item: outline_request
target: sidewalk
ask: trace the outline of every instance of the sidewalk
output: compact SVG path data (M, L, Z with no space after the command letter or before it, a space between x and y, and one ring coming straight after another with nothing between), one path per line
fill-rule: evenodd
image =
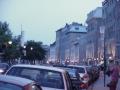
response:
M90 88L86 90L108 90L110 89L106 86L104 88L104 75L102 73L99 78L94 84L89 87ZM106 84L110 81L109 77L107 75L106 78ZM117 90L120 90L120 79L117 86Z

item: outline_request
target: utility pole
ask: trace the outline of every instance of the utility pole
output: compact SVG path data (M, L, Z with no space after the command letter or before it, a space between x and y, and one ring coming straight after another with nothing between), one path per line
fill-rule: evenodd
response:
M104 88L106 85L106 69L107 65L106 56L106 43L105 45L106 39L105 32L105 28L104 25L102 29L104 33Z
M22 23L21 26L21 34L20 45L23 46L24 46L24 33Z

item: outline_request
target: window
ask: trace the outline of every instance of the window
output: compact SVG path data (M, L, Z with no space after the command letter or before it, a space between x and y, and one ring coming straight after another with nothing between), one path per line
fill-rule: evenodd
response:
M85 73L85 69L81 67L79 67L79 73Z
M61 73L53 71L41 69L34 68L30 68L18 67L13 67L12 70L11 68L7 74L8 75L16 76L23 77L28 79L33 80L37 82L42 86L47 87L60 89L64 89L63 78Z
M22 87L9 83L4 82L0 82L0 90L23 90Z
M75 27L75 30L79 30L79 27Z
M73 68L65 68L65 69L69 74L71 78L73 78L77 77L76 74L77 70Z

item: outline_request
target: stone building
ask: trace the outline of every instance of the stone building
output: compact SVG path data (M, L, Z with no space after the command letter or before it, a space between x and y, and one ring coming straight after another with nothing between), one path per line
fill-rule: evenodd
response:
M99 50L103 50L104 47L101 46L104 46L100 44L105 44L100 42L102 42L100 38L103 37L102 33L100 32L100 28L103 27L103 23L102 12L102 7L99 7L89 13L87 17L87 18L86 22L88 26L87 27L87 31L88 31L87 35L87 39L86 54L86 59L88 59L88 63L91 64L97 64L99 61L103 56L103 52Z
M51 44L50 45L49 54L48 63L52 62L50 63L56 63L56 42L55 42Z
M105 42L106 46L105 44L106 52L106 58L109 59L120 59L120 0L104 0L103 4L102 2L103 6L103 14L105 29L105 41L106 43Z
M79 43L80 37L81 37L85 35L86 35L87 31L86 30L86 26L84 26L81 24L73 22L72 24L66 24L65 27L62 28L56 31L56 57L57 61L63 64L72 63L72 64L77 63L81 62L80 61L80 57L79 59L80 55L79 51L80 49L80 43L79 45L80 41Z

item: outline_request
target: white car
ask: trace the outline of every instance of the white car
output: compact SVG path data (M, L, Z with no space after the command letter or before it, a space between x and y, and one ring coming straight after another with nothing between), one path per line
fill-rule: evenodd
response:
M15 65L11 67L6 73L6 75L10 75L14 76L21 77L33 80L40 84L42 88L42 90L73 90L73 87L69 76L67 72L64 70L53 67L36 65Z

